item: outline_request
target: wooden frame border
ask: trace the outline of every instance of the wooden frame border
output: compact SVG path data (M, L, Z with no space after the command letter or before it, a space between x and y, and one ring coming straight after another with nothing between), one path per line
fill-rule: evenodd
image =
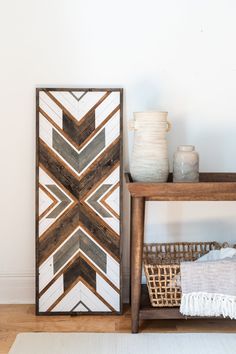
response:
M61 88L41 87L37 87L36 90L36 163L35 167L36 171L35 178L35 285L36 283L35 292L35 302L36 308L35 312L37 316L60 316L66 315L75 316L80 315L80 316L103 315L111 316L112 315L122 315L123 311L123 261L122 257L123 233L123 98L124 94L123 88L99 88L67 87ZM39 299L38 295L39 291L39 260L38 253L39 237L38 227L39 205L39 93L44 90L51 91L67 91L71 90L75 91L98 92L104 91L105 92L120 92L120 254L120 301L120 311L104 312L74 312L70 311L66 312L39 312Z

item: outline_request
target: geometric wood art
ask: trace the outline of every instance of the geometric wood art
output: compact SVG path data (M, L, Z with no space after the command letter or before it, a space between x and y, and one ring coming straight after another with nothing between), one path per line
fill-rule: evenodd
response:
M122 132L122 110L123 94L122 89L68 89L40 88L37 92L37 174L36 221L36 314L64 314L117 313L121 312L121 227L121 192Z

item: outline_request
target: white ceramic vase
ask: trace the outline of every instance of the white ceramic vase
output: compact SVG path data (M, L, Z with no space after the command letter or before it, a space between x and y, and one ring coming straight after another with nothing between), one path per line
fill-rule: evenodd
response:
M195 147L191 145L180 145L174 155L173 166L173 181L176 182L199 182L199 156L197 152L195 151Z
M134 181L145 182L167 182L169 171L168 150L167 146L166 133L170 128L170 124L167 120L168 112L136 112L134 115L134 120L130 122L130 128L134 130L134 142L130 169L131 175Z

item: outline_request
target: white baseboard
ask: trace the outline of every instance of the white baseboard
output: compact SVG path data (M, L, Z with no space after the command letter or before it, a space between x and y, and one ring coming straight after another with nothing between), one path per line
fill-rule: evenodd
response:
M35 303L35 278L34 274L15 274L9 273L11 274L0 274L0 304L31 304ZM129 300L129 272L124 272L123 277L123 302L128 304Z
M15 274L9 273L11 274L0 274L0 304L31 304L35 303L35 276L32 274Z

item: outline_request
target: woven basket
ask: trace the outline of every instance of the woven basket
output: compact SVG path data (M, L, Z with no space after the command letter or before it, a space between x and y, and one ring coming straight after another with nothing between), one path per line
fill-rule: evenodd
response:
M180 274L180 262L185 261L194 261L211 250L219 249L223 246L216 242L204 242L190 243L184 242L186 243L177 243L145 244L143 256L144 258L144 269L147 280L147 284L148 288L151 305L154 307L171 307L180 306L181 296L181 289L175 275Z

